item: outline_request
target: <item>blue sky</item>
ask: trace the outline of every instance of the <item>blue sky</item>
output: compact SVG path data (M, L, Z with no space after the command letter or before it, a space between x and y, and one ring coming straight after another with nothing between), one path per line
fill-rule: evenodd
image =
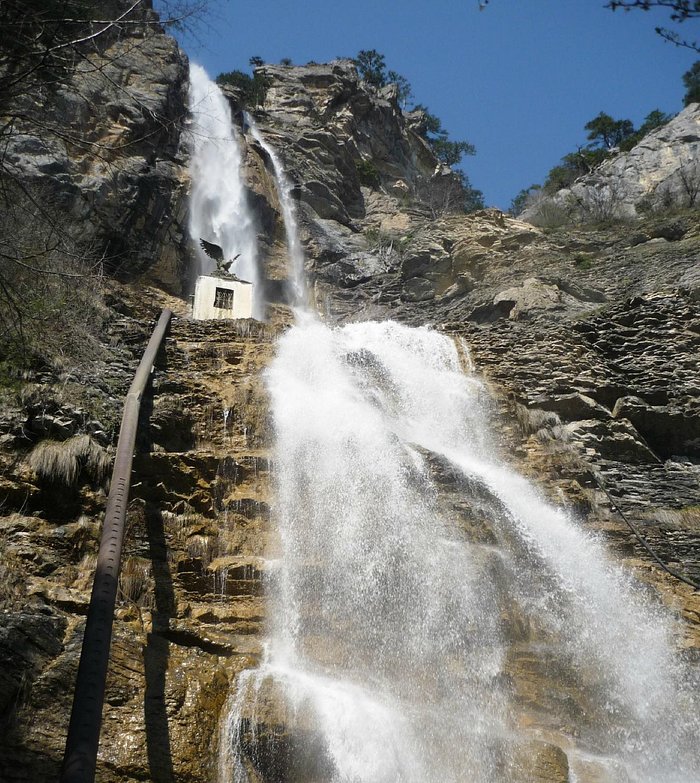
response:
M506 208L519 190L545 178L547 171L566 153L585 143L584 124L602 111L639 124L652 108L674 113L682 109L682 75L700 55L664 42L654 33L654 26L669 24L666 12L612 12L604 8L604 0L494 0L481 12L477 0L294 0L215 0L197 41L190 37L182 43L191 58L204 66L211 76L232 69L249 70L248 60L253 54L275 63L287 56L297 64L355 55L360 49L375 49L384 54L388 67L404 75L413 86L414 100L428 106L455 140L465 139L476 145L477 155L462 162L473 184L484 192L486 204ZM682 27L689 37L700 37L700 26L690 20Z

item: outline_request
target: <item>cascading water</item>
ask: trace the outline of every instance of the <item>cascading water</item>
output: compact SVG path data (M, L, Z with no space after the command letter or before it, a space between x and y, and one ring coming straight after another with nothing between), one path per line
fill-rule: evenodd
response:
M271 569L269 638L261 666L238 674L222 734L219 783L283 782L394 783L521 783L542 779L533 767L533 742L546 741L567 749L569 783L687 783L700 778L696 744L700 729L697 683L673 651L674 620L607 556L603 542L541 498L533 486L499 461L487 435L488 396L473 372L466 348L427 328L410 328L390 322L353 324L333 330L303 311L281 340L266 378L275 426L276 514L283 554ZM278 158L251 122L251 131L275 166L290 250L291 275L303 293L303 262L289 186ZM539 710L518 697L519 657L541 666Z
M190 199L189 232L195 247L201 273L212 269L213 263L200 248L199 238L220 245L226 261L240 254L231 269L241 278L253 283L254 306L253 316L262 319L264 306L260 296L257 233L255 217L249 203L242 175L243 159L240 142L235 131L229 106L219 87L211 81L202 67L192 63L190 70L190 88L189 107L192 120L191 129L192 147L190 169L192 188Z
M289 268L295 303L303 308L307 303L308 298L304 266L304 254L300 241L294 201L292 194L293 187L278 155L274 148L266 141L260 132L252 116L246 113L246 121L254 138L260 145L269 157L272 162L285 229L289 256Z
M700 726L693 687L671 649L672 624L608 558L601 542L584 532L561 511L547 505L527 482L498 461L483 432L487 414L485 390L473 375L463 373L455 343L434 331L384 323L364 323L333 330L306 316L283 337L267 378L276 430L277 516L284 550L272 584L273 610L268 653L261 667L242 676L232 704L226 748L243 742L272 779L421 783L530 781L519 759L529 735L520 728L508 681L509 645L529 643L581 696L586 713L570 716L578 741L569 758L573 770L586 753L597 758L605 781L671 783L700 779L695 743ZM436 485L447 470L459 477L471 510L461 516L441 502ZM281 701L288 735L273 748L269 737L255 737L256 720ZM225 761L221 780L248 781L239 747Z

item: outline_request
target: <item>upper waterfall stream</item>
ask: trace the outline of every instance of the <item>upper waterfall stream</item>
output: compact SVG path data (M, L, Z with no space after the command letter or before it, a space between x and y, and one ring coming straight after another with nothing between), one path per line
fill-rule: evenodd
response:
M308 306L308 294L305 276L304 263L304 253L300 241L295 206L292 194L292 185L277 152L264 138L260 132L253 117L246 112L245 116L252 136L258 142L270 159L274 172L286 236L289 260L288 264L293 290L295 304L304 307Z
M579 780L575 769L597 768L600 781L675 783L698 779L700 771L694 744L699 729L696 696L672 650L672 622L608 556L601 541L583 531L566 513L547 504L533 487L498 459L487 435L488 395L477 377L463 370L454 341L426 328L411 328L390 322L352 324L334 330L305 315L282 339L267 378L276 433L277 520L284 550L270 584L273 611L267 655L260 669L244 672L232 698L222 780L248 781L243 751L252 756L266 780L445 783L455 781L524 783L534 778L527 762L533 738L570 742L570 780ZM514 696L518 657L539 656L571 699L549 717L550 728L528 731ZM283 724L287 735L276 742L255 732L264 721ZM441 497L441 484L457 487L461 503Z
M221 247L225 261L238 256L232 268L239 277L254 284L254 317L261 319L264 314L264 304L260 298L257 232L255 217L250 205L242 173L244 156L241 147L241 141L233 125L231 111L225 98L218 86L211 80L201 66L192 63L190 70L191 155L190 172L192 184L189 209L189 232L195 247L201 273L210 270L213 264L200 247L199 240L204 239Z

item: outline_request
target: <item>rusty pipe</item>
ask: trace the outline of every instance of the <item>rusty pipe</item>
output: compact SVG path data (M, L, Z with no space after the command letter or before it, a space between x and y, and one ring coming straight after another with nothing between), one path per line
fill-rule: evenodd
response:
M89 605L61 774L59 783L94 783L114 612L116 600L132 465L141 400L158 351L166 332L172 314L169 309L164 309L151 336L126 397L117 446L91 597Z

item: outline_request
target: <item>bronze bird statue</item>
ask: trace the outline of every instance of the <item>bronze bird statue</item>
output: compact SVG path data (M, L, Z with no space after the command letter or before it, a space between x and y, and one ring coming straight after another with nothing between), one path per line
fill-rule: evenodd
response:
M229 273L231 265L242 254L238 253L231 259L225 262L222 248L217 244L209 242L202 238L200 238L200 246L207 256L216 262L217 268L217 272Z

